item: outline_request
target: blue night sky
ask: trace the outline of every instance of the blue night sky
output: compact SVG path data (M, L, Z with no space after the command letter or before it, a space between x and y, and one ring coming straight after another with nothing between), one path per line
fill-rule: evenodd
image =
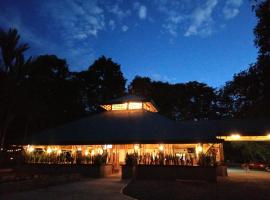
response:
M256 19L251 9L251 1L243 0L148 0L141 1L121 0L110 1L106 0L73 0L27 0L21 1L17 0L0 0L0 24L3 28L14 27L18 29L23 41L29 43L31 48L26 55L54 54L67 60L71 71L78 71L87 69L94 60L102 55L109 57L120 64L125 77L130 81L137 75L148 76L153 79L175 83L191 81L195 80L206 83L214 87L219 87L232 78L235 73L245 69L256 60L257 51L253 44L253 28L256 23Z

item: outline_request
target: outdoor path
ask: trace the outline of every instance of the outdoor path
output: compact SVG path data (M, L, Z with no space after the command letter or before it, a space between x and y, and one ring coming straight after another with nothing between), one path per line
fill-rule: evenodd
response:
M121 193L122 188L129 182L120 180L120 178L116 176L112 176L112 177L100 179L93 179L85 181L75 182L70 184L66 184L45 188L29 191L21 192L13 194L10 194L2 196L0 194L0 199L11 200L46 200L50 199L51 200L62 199L69 200L78 199L82 200L86 199L97 200L108 200L112 199L123 200L129 200L134 199Z

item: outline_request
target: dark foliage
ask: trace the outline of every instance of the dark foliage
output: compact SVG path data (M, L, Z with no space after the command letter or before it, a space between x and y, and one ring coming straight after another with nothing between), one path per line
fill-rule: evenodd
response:
M165 115L172 119L177 120L202 120L213 119L218 117L218 113L216 113L216 101L217 97L214 89L210 87L205 84L194 81L183 84L171 84L158 81L153 81L147 77L142 77L136 76L129 86L129 91L131 94L143 96L153 99L160 111L160 113Z
M99 104L111 99L119 97L124 95L125 91L125 86L126 80L121 72L120 65L112 61L112 59L103 56L98 59L91 65L87 71L83 71L78 73L74 73L75 78L80 85L80 94L87 112L89 113L96 112Z

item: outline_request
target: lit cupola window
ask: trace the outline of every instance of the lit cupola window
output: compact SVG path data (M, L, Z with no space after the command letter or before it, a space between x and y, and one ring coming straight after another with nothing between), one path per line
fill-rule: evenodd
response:
M102 108L108 111L131 110L145 110L151 112L158 112L158 111L151 101L145 99L140 97L129 95L130 96L126 96L101 105Z

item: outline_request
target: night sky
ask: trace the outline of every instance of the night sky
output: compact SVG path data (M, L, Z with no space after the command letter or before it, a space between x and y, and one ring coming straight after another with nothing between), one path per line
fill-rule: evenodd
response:
M94 1L78 0L74 1L68 0L0 0L0 26L3 28L16 27L24 42L28 42L31 48L26 55L54 54L67 60L71 71L80 71L88 68L93 61L102 55L109 57L120 64L125 77L130 81L137 75L148 76L155 80L167 81L173 83L185 82L195 80L206 83L214 87L221 87L226 81L231 80L235 73L248 68L249 64L255 62L257 51L253 44L253 29L256 23L256 19L251 9L251 1L243 0L148 0L141 1L121 0L110 1L106 0Z

